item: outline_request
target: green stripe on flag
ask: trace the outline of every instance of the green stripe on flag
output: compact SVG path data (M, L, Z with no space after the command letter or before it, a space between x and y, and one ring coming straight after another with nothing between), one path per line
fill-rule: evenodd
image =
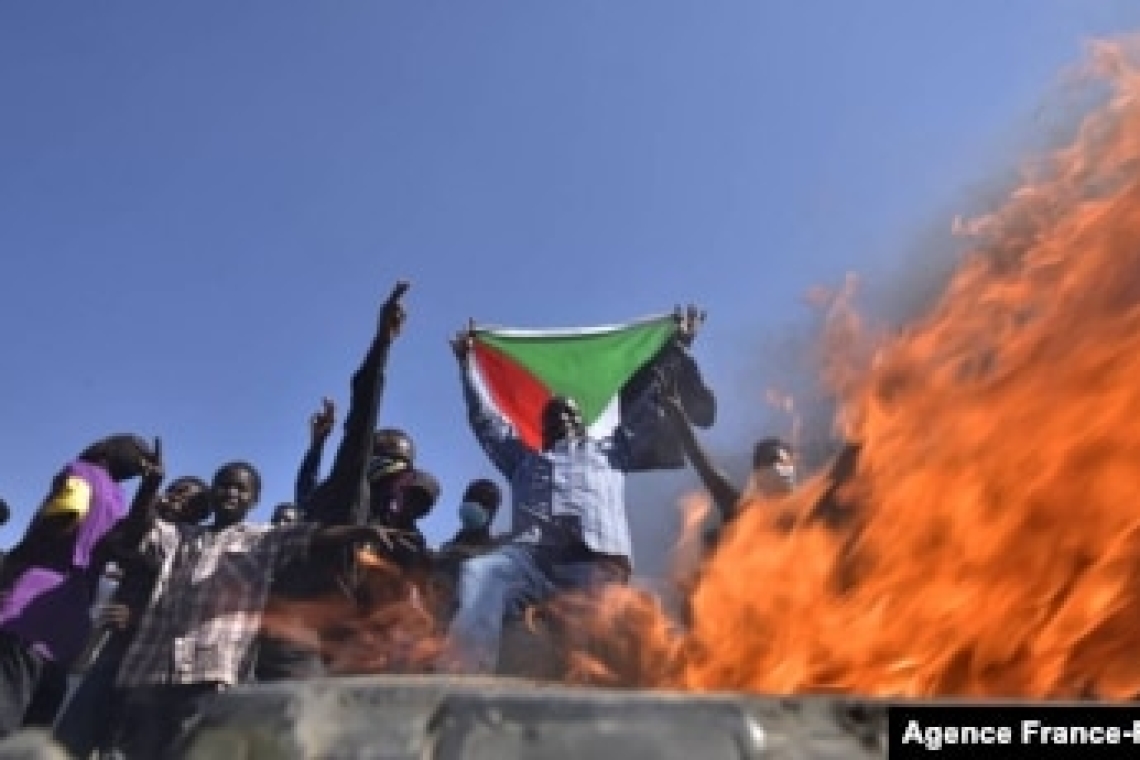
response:
M555 394L571 396L580 404L585 423L592 424L635 372L656 355L677 329L676 321L669 315L661 318L604 331L594 331L521 334L497 333L492 330L478 330L478 339L509 357L531 373Z

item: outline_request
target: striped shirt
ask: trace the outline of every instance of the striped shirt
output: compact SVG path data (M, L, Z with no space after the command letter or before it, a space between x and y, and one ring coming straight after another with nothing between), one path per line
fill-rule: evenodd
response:
M492 462L510 482L512 497L512 531L515 541L564 548L583 544L594 552L632 559L632 545L625 503L625 475L654 445L653 433L660 430L661 409L656 399L656 386L652 384L624 415L613 435L598 439L586 437L559 441L551 450L539 452L529 448L512 427L481 394L464 371L463 380L470 426Z
M258 632L273 574L287 562L306 556L315 525L306 523L278 526L237 524L216 532L207 526L155 523L142 542L141 550L153 556L162 565L148 605L117 677L118 687L170 684L193 684L214 682L231 685L240 681L251 646Z

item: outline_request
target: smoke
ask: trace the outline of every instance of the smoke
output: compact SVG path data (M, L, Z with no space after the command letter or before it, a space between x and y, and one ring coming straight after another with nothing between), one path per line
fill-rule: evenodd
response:
M738 484L746 482L754 443L758 438L775 434L793 445L801 478L825 467L838 452L843 438L837 427L838 410L832 384L822 367L825 352L834 363L835 346L824 344L825 325L850 311L866 322L858 330L887 336L926 312L943 293L965 251L965 242L956 234L953 222L926 225L887 267L848 277L836 285L805 294L803 311L797 319L786 321L779 329L762 332L754 339L753 350L736 354L738 364L727 371L732 387L712 389L717 393L721 420L730 419L748 433L726 443L717 439L717 430L696 432L712 459ZM697 559L677 554L683 522L682 508L686 498L705 489L691 468L680 471L632 476L628 486L628 511L635 544L635 572L645 586L663 595L671 607L677 601L675 582ZM1000 194L1013 181L1012 174L970 191L968 208L982 207Z
M824 354L833 365L838 347L823 343L827 325L837 319L859 314L858 334L889 338L929 312L945 293L965 254L977 252L964 219L974 219L999 206L1035 170L1026 157L1046 155L1069 142L1082 117L1104 101L1109 91L1077 68L1042 96L1039 106L1010 131L995 158L977 179L953 193L949 202L931 212L894 251L874 262L851 262L847 273L838 272L835 280L804 296L804 310L775 329L757 329L750 351L726 353L736 365L727 368L732 387L715 388L722 411L745 423L741 428L758 432L727 443L715 440L718 430L697 432L715 462L740 484L748 474L751 448L760 435L776 435L789 440L796 452L801 478L826 466L842 447L834 383L824 370ZM703 485L690 468L680 472L654 473L632 477L629 486L629 512L636 550L636 574L653 590L675 593L673 582L679 570L674 550L681 539L682 504L689 495L703 492ZM758 404L757 397L766 394L768 403ZM852 372L864 373L866 366L852 368ZM866 355L852 361L870 361Z
M685 495L701 489L700 481L690 470L678 472L650 473L631 476L627 486L627 507L634 544L634 571L640 582L658 591L668 591L674 548L678 543L682 523L680 505Z

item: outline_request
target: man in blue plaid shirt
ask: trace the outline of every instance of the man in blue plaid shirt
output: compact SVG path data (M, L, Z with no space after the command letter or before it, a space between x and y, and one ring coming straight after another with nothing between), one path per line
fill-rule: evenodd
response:
M552 397L542 412L543 451L533 451L471 381L467 369L472 343L471 332L461 333L452 343L461 367L469 422L482 447L512 487L512 539L493 552L463 562L458 583L458 609L451 622L449 660L443 667L455 673L491 673L497 666L504 617L522 612L526 605L540 602L560 591L588 589L596 584L627 581L632 570L632 549L624 496L625 474L653 447L652 431L659 430L660 407L656 384L650 384L613 435L600 439L588 437L577 402L567 397Z

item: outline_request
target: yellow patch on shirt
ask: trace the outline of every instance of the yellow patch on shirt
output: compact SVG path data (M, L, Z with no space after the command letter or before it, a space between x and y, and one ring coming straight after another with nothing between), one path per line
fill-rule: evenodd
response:
M69 476L61 483L57 485L53 492L41 507L41 514L46 516L71 515L80 518L85 517L89 510L92 496L92 488L84 479L74 476Z

